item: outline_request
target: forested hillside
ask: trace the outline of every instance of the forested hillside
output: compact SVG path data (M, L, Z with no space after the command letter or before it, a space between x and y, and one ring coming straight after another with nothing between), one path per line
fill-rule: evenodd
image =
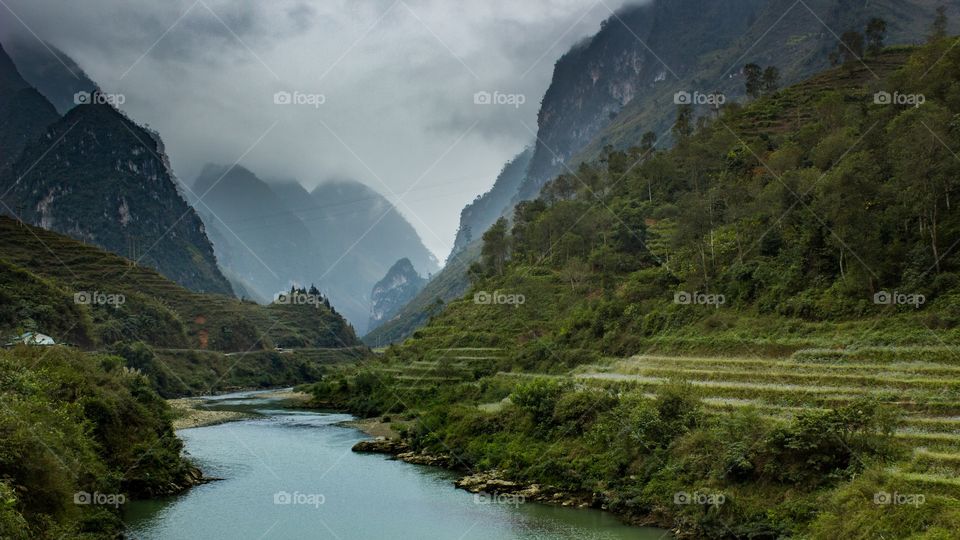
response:
M549 181L538 199L518 204L512 224L503 219L484 234L481 260L471 268L473 287L377 364L351 367L312 388L318 401L338 403L365 414L400 414L417 419L404 438L415 451L442 457L457 468L492 474L517 489L557 490L640 522L668 526L686 537L947 538L958 528L956 466L960 451L953 428L959 404L952 347L959 343L960 301L960 220L953 208L958 197L960 51L936 24L929 45L874 51L862 62L853 59L795 86L769 93L744 107L732 103L700 119L689 104L675 107L675 148L665 152L638 144L625 152L609 148L603 158ZM889 506L888 493L924 495L923 506ZM689 505L690 494L710 502Z

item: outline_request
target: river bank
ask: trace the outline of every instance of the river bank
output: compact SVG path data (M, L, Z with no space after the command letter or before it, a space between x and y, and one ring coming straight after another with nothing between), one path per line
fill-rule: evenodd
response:
M437 467L456 472L461 476L453 482L455 487L474 494L482 500L489 498L500 501L513 501L517 504L531 502L570 508L593 509L609 512L631 526L671 529L674 524L666 514L651 514L639 516L614 511L607 504L608 495L600 493L576 493L560 489L554 486L533 482L511 480L504 472L498 470L482 471L473 471L447 454L437 455L414 451L408 444L398 437L378 436L374 439L360 441L352 447L352 452L383 454L407 463ZM372 426L378 432L390 431L389 423L385 426L383 421L373 418L343 424L366 427L371 430L364 433L371 434ZM676 530L672 530L678 539L684 537Z
M659 540L668 531L628 527L606 512L537 504L518 504L493 498L473 496L453 486L457 476L446 468L416 466L349 451L370 436L345 423L356 420L347 414L283 406L258 391L204 398L212 409L245 410L255 415L248 420L179 431L186 453L209 475L224 478L173 497L132 501L126 506L124 517L130 536L143 540L177 540L195 538L312 538L320 536L354 540L370 538L460 538L464 540L533 540L552 537L562 540ZM363 430L383 433L389 418L359 423ZM398 418L391 429L397 428L404 420Z
M438 468L457 473L459 477L452 482L455 487L473 494L483 500L485 496L503 500L546 504L552 506L606 511L633 526L670 528L669 520L646 516L639 518L610 510L602 494L574 493L551 486L534 482L520 482L509 478L501 471L473 471L449 455L424 453L413 450L401 437L401 432L413 422L379 417L339 421L336 425L355 429L372 438L360 441L352 446L352 452L382 454L407 463ZM257 417L256 413L240 410L209 409L219 400L208 398L183 398L167 400L180 416L173 422L176 430L218 425ZM274 400L285 409L310 409L311 395L290 389L281 389L257 394L258 398ZM195 481L182 489L219 479L204 477L198 468Z
M168 405L173 409L175 417L172 423L174 430L186 429L209 426L251 418L257 415L249 412L237 410L212 409L208 406L217 401L208 397L187 397L167 400ZM259 396L264 399L273 399L279 401L284 407L295 408L304 407L310 400L310 395L287 388L260 393Z

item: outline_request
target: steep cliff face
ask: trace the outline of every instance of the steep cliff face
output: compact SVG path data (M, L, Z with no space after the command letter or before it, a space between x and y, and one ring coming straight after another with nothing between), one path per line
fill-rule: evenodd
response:
M48 128L37 140L27 144L19 157L0 179L0 187L5 205L19 214L25 221L101 247L155 269L183 286L197 291L232 294L231 287L219 270L202 222L180 193L158 135L139 126L108 104L79 105Z
M670 144L670 127L677 111L673 96L678 92L723 93L728 103L744 96L743 64L752 63L779 68L782 86L797 82L829 66L829 54L837 49L840 35L849 30L863 31L870 17L880 17L888 22L887 44L922 42L938 5L946 4L953 20L960 12L960 2L943 2L936 0L880 0L868 3L845 0L687 0L655 0L647 4L627 7L604 22L598 34L573 48L557 62L551 84L544 97L538 119L538 143L518 200L535 197L544 183L582 161L599 158L605 146L626 147L638 144L644 132L653 132L662 148ZM696 115L708 114L707 107L696 107Z
M417 295L427 282L417 273L409 259L403 258L398 261L390 268L385 277L375 284L371 293L371 301L372 307L368 327L368 331L391 319L405 305Z
M455 241L448 260L461 251L474 240L481 238L483 233L501 216L509 214L512 206L511 202L517 194L518 190L524 179L533 153L533 147L528 147L506 164L496 179L494 184L489 191L479 196L461 211L460 222Z
M758 0L656 0L650 3L625 8L605 21L597 34L573 48L557 61L551 83L543 99L538 118L538 140L526 179L519 193L520 200L535 197L545 182L564 170L564 166L630 103L651 93L655 88L676 87L677 79L691 72L701 55L725 46L744 33L753 14L762 2Z

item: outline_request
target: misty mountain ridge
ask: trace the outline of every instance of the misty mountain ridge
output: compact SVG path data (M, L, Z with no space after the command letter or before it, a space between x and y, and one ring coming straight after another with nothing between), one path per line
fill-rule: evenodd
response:
M245 292L249 298L263 301L290 287L315 284L361 333L366 329L372 308L371 291L398 259L407 258L419 273L427 274L438 270L436 260L423 244L415 230L387 199L361 182L340 178L325 181L309 192L299 181L289 179L267 182L242 166L207 165L193 184L190 198L207 225L221 265L236 290Z
M275 194L269 186L252 172L239 165L230 166L207 164L194 182L188 198L206 223L219 261L236 288L248 292L251 298L270 301L280 292L287 290L293 285L301 286L308 285L312 258L317 256L317 244L309 231Z

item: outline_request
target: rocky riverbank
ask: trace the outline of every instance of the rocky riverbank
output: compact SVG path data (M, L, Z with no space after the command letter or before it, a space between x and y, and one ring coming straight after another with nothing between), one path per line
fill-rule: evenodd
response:
M205 400L198 398L180 398L178 399L166 400L176 415L172 423L174 430L201 427L239 420L250 416L249 414L237 411L210 410L204 407Z
M352 451L362 453L376 453L390 455L399 460L414 464L434 466L449 468L453 468L453 461L449 456L426 454L413 451L405 442L398 438L378 437L374 439L358 442L352 447Z
M506 479L500 471L485 471L464 476L454 482L456 487L474 493L483 493L501 496L505 495L521 502L538 502L568 507L589 508L602 508L602 501L592 495L580 495L569 493L551 486L534 483L522 483Z
M550 486L533 483L522 483L506 479L500 471L484 471L464 476L454 482L456 487L474 493L485 493L495 495L508 495L525 502L539 502L569 507L602 507L602 503L594 497L568 493ZM351 448L354 452L386 454L405 462L422 465L437 466L450 469L456 469L458 464L449 455L433 455L413 451L407 443L397 438L378 437L378 438L358 442Z

